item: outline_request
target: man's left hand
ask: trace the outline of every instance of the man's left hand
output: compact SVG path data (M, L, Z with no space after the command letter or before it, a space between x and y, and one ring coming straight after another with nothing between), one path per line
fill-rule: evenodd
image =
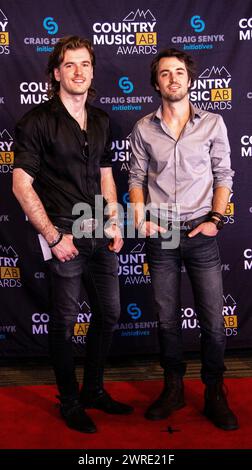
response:
M211 237L217 236L218 230L213 222L203 222L190 232L188 235L189 238L192 238L198 234L201 233L204 235Z

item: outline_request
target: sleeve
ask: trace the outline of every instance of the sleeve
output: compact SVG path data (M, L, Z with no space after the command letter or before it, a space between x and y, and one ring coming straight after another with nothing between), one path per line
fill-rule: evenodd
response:
M138 124L136 124L132 132L130 140L131 144L131 149L132 153L130 161L129 184L129 191L134 187L147 187L148 172L149 162L149 157L144 145L144 141Z
M234 172L231 168L230 153L230 147L227 133L227 129L222 116L218 115L217 117L216 130L216 135L213 141L212 146L210 152L212 169L214 181L213 184L213 188L215 189L222 186L227 187L231 192L232 188Z
M104 149L100 162L100 167L103 168L108 167L112 167L112 136L109 118L106 115L107 119L105 133L105 142Z
M14 147L14 153L15 157L14 162L14 168L21 168L27 172L31 176L35 178L40 169L41 141L40 135L38 127L38 123L33 115L29 114L24 116L18 123L15 128Z

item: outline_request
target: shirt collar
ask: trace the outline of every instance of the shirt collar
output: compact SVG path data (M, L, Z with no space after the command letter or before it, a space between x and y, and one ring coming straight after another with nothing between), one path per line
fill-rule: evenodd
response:
M190 102L189 104L190 106L190 120L194 122L195 118L201 118L203 113L203 111L195 106ZM162 119L162 105L160 105L158 109L153 113L151 119L154 120L156 118L161 121Z
M63 112L70 116L71 116L66 108L62 102L58 94L56 94L51 98L53 105L53 109L56 111ZM87 101L85 106L87 111L88 119L93 119L93 109L92 105L88 102Z

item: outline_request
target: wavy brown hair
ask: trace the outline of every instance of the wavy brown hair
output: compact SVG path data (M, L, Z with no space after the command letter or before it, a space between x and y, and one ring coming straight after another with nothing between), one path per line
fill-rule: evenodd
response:
M49 78L48 97L51 98L60 91L60 82L57 81L54 76L54 69L59 67L62 62L63 62L66 50L74 50L79 49L85 47L88 51L90 55L93 68L95 67L95 56L92 44L88 39L82 38L78 36L68 36L60 39L56 44L54 48L49 57L46 72ZM88 99L90 100L94 98L96 94L95 89L91 86L88 91Z

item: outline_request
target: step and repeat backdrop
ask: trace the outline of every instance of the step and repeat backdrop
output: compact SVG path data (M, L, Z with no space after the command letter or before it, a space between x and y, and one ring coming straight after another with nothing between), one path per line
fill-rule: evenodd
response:
M128 171L131 155L129 136L136 121L159 106L159 99L150 85L150 63L157 52L165 47L174 47L190 53L198 63L198 75L190 94L192 103L203 109L222 115L227 125L232 151L232 166L235 171L234 189L225 216L225 229L218 235L221 253L224 282L224 318L228 349L252 347L252 97L251 63L252 43L252 0L246 0L143 0L42 0L0 0L0 183L1 187L0 200L0 356L47 356L47 330L50 313L48 289L48 275L40 250L37 235L30 225L12 193L13 147L14 126L18 119L32 107L47 99L47 81L45 72L48 56L59 38L73 33L89 38L94 44L97 61L94 81L97 92L95 104L110 114L113 133L113 168L118 190L119 201L127 212L128 196ZM151 302L151 285L143 239L128 239L118 257L122 312L114 338L112 355L158 353L157 320ZM200 332L187 273L182 271L182 306L181 311L184 342L186 351L198 350ZM83 289L78 305L72 340L78 356L84 351L87 332L92 315L90 300Z

